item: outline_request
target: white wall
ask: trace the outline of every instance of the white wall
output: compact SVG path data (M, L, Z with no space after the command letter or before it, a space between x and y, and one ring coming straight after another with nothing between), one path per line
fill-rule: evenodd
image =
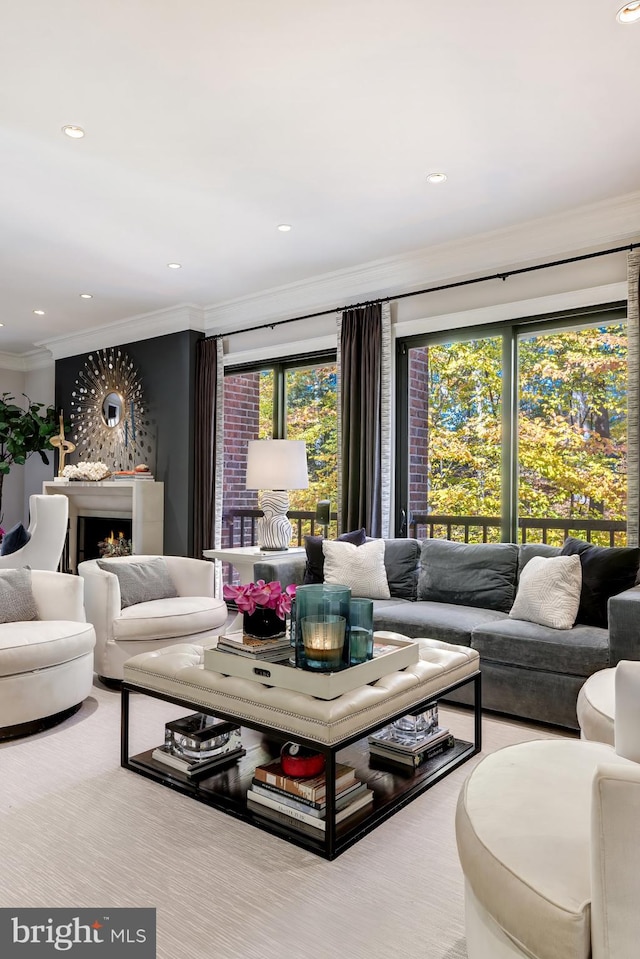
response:
M3 515L2 526L7 529L19 522L27 523L29 519L29 498L32 493L40 493L42 489L42 481L53 479L53 448L47 465L43 464L38 454L31 455L24 466L13 465L10 472L4 481L1 511ZM45 367L28 371L0 368L0 393L7 392L14 396L17 405L26 406L26 400L22 394L26 394L32 402L38 402L47 405L54 404L54 381L55 367L52 360Z
M18 466L13 466L9 474L4 478L3 487L2 503L0 507L0 514L1 524L6 531L20 521L25 522L27 517L23 510L24 494L24 467ZM23 371L0 369L0 393L10 393L15 399L16 405L24 405L25 401L21 394L25 391L25 375Z
M619 253L559 267L553 267L502 280L493 280L449 290L409 297L391 302L393 330L397 337L425 332L434 332L573 308L626 299L627 254ZM336 347L336 313L332 312L325 316L239 334L231 334L224 338L225 365L284 356L302 351ZM399 293L436 286L453 280L443 277L394 288ZM335 306L358 301L358 296L336 301ZM563 254L563 258L579 254L579 250ZM467 278L462 271L459 278Z

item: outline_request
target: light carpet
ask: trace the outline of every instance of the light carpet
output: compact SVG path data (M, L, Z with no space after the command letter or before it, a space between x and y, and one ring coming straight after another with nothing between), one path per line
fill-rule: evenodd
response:
M35 736L0 745L0 905L20 907L156 907L159 959L278 959L286 955L303 955L308 959L344 956L353 959L465 959L462 875L455 847L454 810L461 785L480 756L466 763L331 863L119 767L120 696L96 683L91 696L76 715L60 726ZM186 711L142 696L132 697L132 753L162 743L164 722ZM484 754L522 740L562 737L560 732L488 716L483 721ZM442 718L459 735L471 739L472 715L461 708L441 709Z

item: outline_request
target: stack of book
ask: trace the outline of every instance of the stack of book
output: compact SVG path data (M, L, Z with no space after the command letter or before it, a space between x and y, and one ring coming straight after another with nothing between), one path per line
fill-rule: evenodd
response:
M288 658L290 651L290 641L288 636L284 636L274 639L254 639L240 631L219 636L217 648L221 651L245 656L257 660L271 662L283 661Z
M256 767L251 786L247 793L248 808L254 813L272 821L296 827L310 835L318 836L326 830L326 783L325 774L310 778L288 776L283 773L279 759ZM338 763L336 767L336 823L340 823L373 802L373 792L357 778L353 767Z
M408 737L399 735L393 724L368 737L370 757L385 764L389 764L406 769L414 769L434 758L446 752L455 745L455 740L449 729L437 726L422 738L412 742Z
M111 480L153 480L154 478L153 474L149 471L122 470L111 473Z

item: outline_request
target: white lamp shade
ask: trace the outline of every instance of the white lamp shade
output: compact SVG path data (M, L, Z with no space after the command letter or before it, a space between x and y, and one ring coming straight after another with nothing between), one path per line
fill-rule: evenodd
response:
M267 490L280 490L307 489L309 485L305 442L292 440L250 440L248 444L246 482L246 489Z

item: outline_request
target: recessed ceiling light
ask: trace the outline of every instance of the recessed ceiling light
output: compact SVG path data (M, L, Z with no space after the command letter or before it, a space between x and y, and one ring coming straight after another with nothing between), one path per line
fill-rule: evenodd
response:
M93 295L88 293L82 293L78 296L80 296L80 298L89 299L93 298Z
M33 313L40 316L43 315L45 315L45 311L37 309L32 311L34 312Z
M168 268L176 270L181 268L181 264L177 263L169 263L167 264Z
M446 174L442 173L432 173L428 174L426 178L428 182L434 184L438 184L444 182L447 178Z
M618 10L616 17L619 23L624 24L638 22L640 19L640 0L633 2L627 4Z
M77 139L85 137L85 131L81 127L73 125L65 125L62 129L63 133L72 138L76 138Z
M282 232L287 232L291 231L292 228L290 224L282 223L277 226L277 229Z

